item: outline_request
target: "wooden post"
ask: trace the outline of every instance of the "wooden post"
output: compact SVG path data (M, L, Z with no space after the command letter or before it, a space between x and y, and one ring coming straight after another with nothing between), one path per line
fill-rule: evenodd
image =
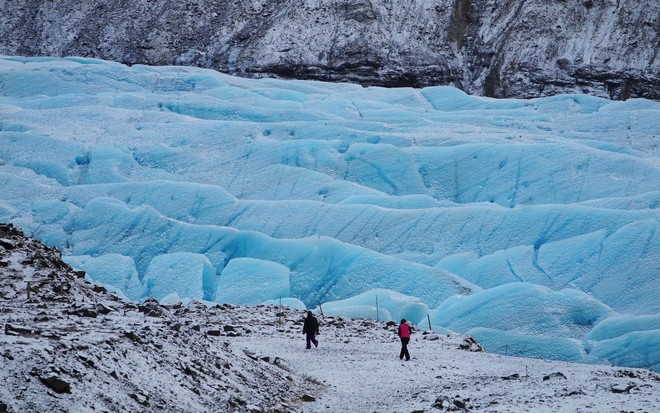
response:
M324 314L322 308L322 306L320 302L318 302L318 304L320 311L322 317L324 318Z
M376 300L377 316L377 321L379 321L379 310L378 297L377 295L375 296Z
M30 296L31 288L30 281L27 281L27 298L29 301L31 297Z
M430 316L427 312L427 318L430 332L431 330L432 332L432 328L430 318Z

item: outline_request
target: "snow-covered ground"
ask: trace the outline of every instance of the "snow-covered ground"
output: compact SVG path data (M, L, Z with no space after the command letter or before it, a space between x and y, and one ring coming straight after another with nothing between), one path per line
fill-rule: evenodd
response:
M302 331L303 311L271 306L206 305L198 301L161 305L150 299L141 304L125 301L82 278L59 259L59 253L23 236L18 230L0 224L0 319L5 331L0 336L0 381L0 412L90 412L95 411L190 412L213 411L242 412L418 412L449 411L518 412L656 412L660 406L660 376L650 371L512 357L479 352L477 344L466 345L466 336L414 333L410 344L411 362L401 361L395 323L318 315L321 322L318 348L306 349Z
M618 368L505 356L459 349L466 337L414 334L409 347L412 357L410 362L398 360L400 346L393 327L385 329L378 323L356 319L328 319L322 324L319 348L305 349L303 337L295 324L288 332L257 329L257 334L264 338L238 337L231 343L258 354L282 359L297 372L326 385L314 402L305 404L303 411L310 412L411 412L458 410L497 412L586 412L657 411L660 407L660 376L650 371Z

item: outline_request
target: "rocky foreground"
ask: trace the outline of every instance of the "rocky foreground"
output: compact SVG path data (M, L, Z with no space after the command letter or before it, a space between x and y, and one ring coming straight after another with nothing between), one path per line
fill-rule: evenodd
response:
M301 333L303 312L269 306L245 307L226 305L206 305L196 302L162 305L150 298L140 304L124 301L101 286L93 284L60 260L60 252L27 237L10 225L0 224L0 357L2 364L0 371L0 412L164 412L431 412L435 411L534 412L655 412L660 405L660 376L650 371L516 358L485 353L479 344L467 337L416 332L410 345L413 361L399 361L395 323L321 316L320 347L306 351Z
M60 260L60 253L24 236L20 231L7 225L0 225L0 321L4 331L0 335L0 357L3 366L0 372L0 412L79 412L98 411L115 412L142 411L196 412L207 411L289 411L299 404L304 394L317 386L289 373L283 366L250 357L230 345L229 338L251 332L232 327L234 308L230 306L207 307L201 304L162 306L152 299L140 304L123 301L103 288L84 279L84 273L76 272Z

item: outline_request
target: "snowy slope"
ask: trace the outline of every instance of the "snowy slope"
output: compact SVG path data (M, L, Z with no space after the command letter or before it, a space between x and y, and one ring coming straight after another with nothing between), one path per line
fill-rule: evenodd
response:
M418 87L441 85L457 86L470 94L497 97L534 97L568 93L583 93L617 99L633 97L660 98L660 67L658 31L660 6L656 0L557 1L537 0L500 1L496 0L261 0L243 1L221 0L127 0L122 2L61 0L44 2L39 0L16 0L0 2L0 54L29 56L85 56L135 64L199 66L241 76L275 76L333 81L347 81L369 85Z
M66 261L129 298L140 300L152 295L166 302L179 298L248 304L284 300L295 308L325 306L340 315L385 316L395 320L407 304L415 322L431 316L435 327L474 335L497 352L656 368L660 361L659 329L650 317L659 313L660 238L657 231L660 200L659 104L643 99L614 102L581 94L529 100L499 100L471 97L454 88L387 89L304 81L248 80L194 68L127 66L98 60L0 58L0 220L19 224L29 234L63 251ZM629 317L634 329L609 328L603 322Z
M81 277L59 259L59 252L27 238L17 229L0 224L0 323L4 327L0 339L1 359L0 411L6 412L47 411L51 412L138 411L200 412L204 411L251 412L398 412L425 411L552 412L655 411L660 404L660 376L647 370L627 369L517 358L467 350L480 348L464 336L414 332L410 347L412 361L399 361L396 323L320 315L319 348L305 350L301 332L303 312L277 306L244 307L194 302L160 305L152 299L140 304L126 301Z
M301 397L315 386L277 366L252 359L225 341L230 328L217 325L200 327L201 316L224 311L220 306L208 309L198 302L199 307L175 305L165 309L152 300L139 304L125 301L85 279L61 261L59 251L50 249L34 240L26 239L19 230L2 224L0 228L0 317L3 327L0 343L2 354L0 412L32 412L151 411L194 412L203 411L284 411L300 403Z

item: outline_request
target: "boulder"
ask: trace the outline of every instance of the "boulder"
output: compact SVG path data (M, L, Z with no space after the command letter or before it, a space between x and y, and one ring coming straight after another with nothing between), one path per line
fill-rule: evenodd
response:
M45 385L57 393L70 393L71 391L69 383L64 380L54 373L50 373L39 377L40 381Z

